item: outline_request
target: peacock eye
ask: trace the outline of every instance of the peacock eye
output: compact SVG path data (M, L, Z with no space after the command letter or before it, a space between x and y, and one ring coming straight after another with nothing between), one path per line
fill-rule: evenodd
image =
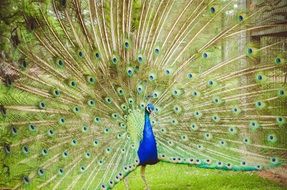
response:
M63 155L64 158L68 157L68 152L66 151L64 151L62 155Z
M77 140L75 139L74 138L71 142L72 145L77 145Z
M158 47L154 49L155 54L158 55L160 53L160 49Z
M271 164L274 165L280 165L280 160L276 157L271 157L270 160Z
M80 108L77 106L76 105L73 109L74 114L75 113L79 113L80 112Z
M129 42L125 42L125 44L124 44L126 49L130 48L129 47Z
M60 175L63 175L64 173L64 169L60 168L58 171L59 176Z
M187 75L188 79L192 79L193 78L193 74L192 73L188 73Z
M88 126L84 125L82 128L82 132L87 132L88 130Z
M27 68L28 64L28 62L24 59L23 59L19 61L19 65L22 70L23 68L23 70Z
M59 60L58 62L59 66L63 66L64 64L63 60Z
M267 137L267 141L271 143L275 143L277 140L277 138L275 134L269 134Z
M28 126L29 130L34 132L35 130L36 132L36 126L33 124L29 124Z
M64 119L63 117L59 119L58 123L61 125L63 125L65 122L65 117Z
M99 59L100 59L100 53L96 52L95 55L96 58Z
M52 92L53 96L56 97L60 96L61 92L59 89L54 89Z
M43 156L47 156L48 154L48 150L44 148L45 149L42 149L41 153Z
M278 90L278 95L280 96L284 96L285 94L285 90L281 89Z
M168 75L172 72L168 69L166 69L165 72L166 75Z
M216 9L213 7L211 7L210 10L211 13L215 13Z
M275 57L275 62L276 64L280 64L282 62L280 58L278 56L276 59Z
M203 59L204 58L208 58L208 52L207 54L206 52L202 54Z
M256 167L259 171L260 169L261 171L262 167L261 165L257 165Z
M209 86L210 85L213 85L213 81L208 81Z
M83 58L85 54L84 53L83 51L79 51L78 53L79 57Z
M142 56L138 56L138 63L142 63L143 61L143 57Z
M24 154L28 154L29 152L29 147L26 145L22 147L22 151Z
M30 182L30 180L28 176L24 176L23 179L23 183L25 184L29 184Z
M12 126L11 131L13 135L17 135L17 128L13 127Z
M118 62L117 56L116 58L115 55L112 59L112 63L115 64L119 63Z
M65 61L61 59L58 59L56 62L57 66L60 68L64 68L65 65Z
M96 81L96 79L92 76L87 76L86 79L89 84L94 84Z
M44 175L44 171L41 167L39 170L38 168L38 174L39 176L43 176Z
M75 87L77 86L77 82L72 80L72 81L69 82L70 87L76 88Z
M39 108L41 109L45 109L46 107L45 101L44 103L43 101L39 103Z
M5 144L4 146L4 150L6 154L10 154L11 153L11 149L9 144Z
M81 166L80 169L81 172L83 172L87 169L83 166Z
M91 107L95 106L96 103L95 100L91 100L93 99L89 100L88 101L88 105Z

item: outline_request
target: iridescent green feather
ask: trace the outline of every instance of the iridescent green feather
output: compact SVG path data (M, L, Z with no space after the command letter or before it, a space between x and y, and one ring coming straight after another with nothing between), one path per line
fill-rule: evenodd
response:
M136 150L139 146L139 144L143 137L144 121L144 112L140 110L135 110L130 113L129 114L127 120L127 130L132 140L132 142L135 144Z

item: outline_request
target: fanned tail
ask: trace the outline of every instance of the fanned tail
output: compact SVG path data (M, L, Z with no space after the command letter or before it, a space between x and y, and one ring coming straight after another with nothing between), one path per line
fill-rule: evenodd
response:
M1 187L36 189L110 189L139 165L137 149L142 136L144 110L147 103L155 103L155 114L150 118L156 138L160 160L175 163L194 164L200 167L231 170L257 170L286 164L286 119L287 115L286 104L287 91L286 86L286 37L282 35L285 22L280 15L286 10L286 2L281 1L246 4L238 1L211 0L197 1L174 0L160 1L139 0L109 1L49 0L36 2L31 0L10 3L9 16L15 10L19 11L13 21L5 19L3 36L9 35L1 47L3 51L0 62L0 129L2 149L0 155L2 165L0 171ZM277 37L271 36L275 32L279 32ZM14 29L10 36L10 27Z

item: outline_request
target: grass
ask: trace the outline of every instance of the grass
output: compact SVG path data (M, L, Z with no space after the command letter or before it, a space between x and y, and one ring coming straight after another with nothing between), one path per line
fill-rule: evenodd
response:
M147 166L146 171L146 178L151 190L186 190L190 189L197 190L263 190L283 190L283 189L287 190L287 188L281 185L271 181L262 178L257 175L256 172L238 172L228 171L214 170L202 169L185 165L178 165L166 163L159 163L153 166ZM144 190L144 184L140 176L140 169L139 167L128 176L128 181L130 190ZM114 187L115 190L121 190L125 189L125 185L123 181L122 181Z

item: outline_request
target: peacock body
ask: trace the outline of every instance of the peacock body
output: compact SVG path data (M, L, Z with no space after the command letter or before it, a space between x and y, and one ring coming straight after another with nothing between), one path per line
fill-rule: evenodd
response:
M1 47L2 53L0 61L0 136L1 149L0 188L23 189L111 189L137 167L154 164L160 161L194 165L202 168L241 171L260 170L285 165L287 157L286 104L287 100L286 79L287 64L285 19L287 2L283 0L270 1L222 0L108 0L24 0L17 2L5 0L0 2L1 8Z
M148 164L153 165L151 164L156 164L158 161L158 156L155 137L153 133L153 132L149 116L152 111L154 110L154 106L152 104L148 104L146 108L145 115L144 129L142 132L142 137L140 141L140 144L138 148L139 165L143 165L144 166Z

